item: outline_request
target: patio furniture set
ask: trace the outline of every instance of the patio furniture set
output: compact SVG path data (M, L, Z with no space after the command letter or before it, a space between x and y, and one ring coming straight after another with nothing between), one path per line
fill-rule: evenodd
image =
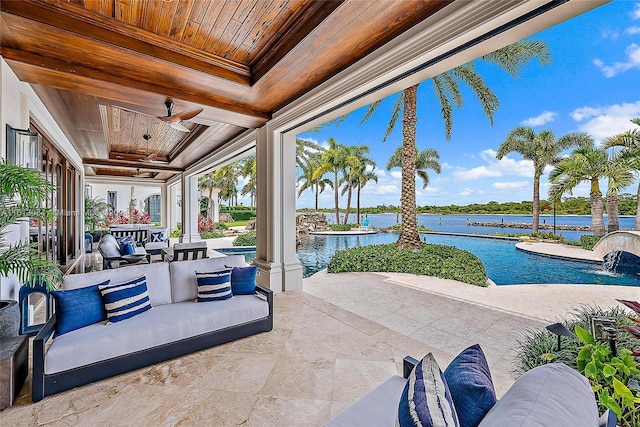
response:
M98 249L103 259L103 269L111 269L126 265L151 262L151 255L161 255L162 261L180 261L207 258L207 247L206 242L183 243L177 243L172 247L170 246L168 233L166 228L141 225L110 227L110 233L102 236Z

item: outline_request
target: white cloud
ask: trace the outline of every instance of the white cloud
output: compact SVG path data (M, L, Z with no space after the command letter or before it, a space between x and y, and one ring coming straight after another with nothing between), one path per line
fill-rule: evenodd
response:
M640 19L640 2L638 2L637 4L636 2L634 9L631 13L631 16L633 20L637 20Z
M400 171L391 171L390 174L393 178L400 179L401 179L402 175L402 172Z
M464 197L472 195L474 192L474 190L470 188L466 187L465 189L458 193L460 196L464 196Z
M444 163L441 163L441 169L444 170L449 170L455 168L452 165L446 162L442 162Z
M605 30L604 32L603 30L602 37L605 39L616 40L619 38L620 34L617 30Z
M528 160L516 160L507 156L504 157L500 160L495 159L496 151L492 149L486 149L481 152L479 157L488 164L469 169L459 168L454 172L454 177L459 180L474 180L484 178L492 178L512 175L529 177L533 175L533 163Z
M383 169L375 169L374 172L378 177L385 177L386 175L386 171Z
M558 113L544 110L539 116L529 118L521 122L521 125L528 126L542 126L549 122L553 122Z
M640 32L640 26L634 26L627 28L625 31L626 34L631 35L639 34Z
M400 194L400 188L396 185L390 184L386 185L382 185L378 184L380 185L366 186L362 191L365 195L366 193L377 194Z
M597 141L601 141L606 138L628 130L634 126L629 121L635 117L640 116L640 100L632 103L614 104L597 108L589 107L583 107L575 110L569 115L577 122L582 122L579 126L579 130L588 133Z
M498 190L525 190L530 187L530 183L525 181L517 181L513 182L510 181L506 182L493 182L492 187Z
M633 43L627 47L625 51L627 57L625 62L615 62L611 65L605 65L603 61L597 58L593 60L594 65L599 68L605 77L610 78L627 71L636 68L640 68L640 46L634 43Z

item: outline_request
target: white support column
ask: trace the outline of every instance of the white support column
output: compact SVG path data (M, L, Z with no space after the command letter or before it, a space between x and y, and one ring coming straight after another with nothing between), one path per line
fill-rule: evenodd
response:
M161 213L160 220L160 224L165 227L169 227L169 212L168 207L170 206L168 194L169 194L168 187L166 183L161 185L161 192L160 196L161 204L160 215Z
M198 220L199 207L197 177L198 176L192 175L187 176L183 174L181 183L182 187L182 234L180 238L180 242L196 242L201 240L198 230Z
M178 206L178 201L179 185L171 185L168 192L167 201L168 221L167 226L170 232L177 230L177 223L182 221L178 221L179 213L181 207Z
M257 236L257 253L256 262L259 267L258 282L277 292L302 288L302 267L296 257L295 202L295 136L285 137L270 130L268 124L257 130L256 149L257 173L257 220L256 224Z
M211 193L212 200L209 202L213 203L213 221L216 223L220 222L220 211L219 194L219 190L217 189L213 189Z

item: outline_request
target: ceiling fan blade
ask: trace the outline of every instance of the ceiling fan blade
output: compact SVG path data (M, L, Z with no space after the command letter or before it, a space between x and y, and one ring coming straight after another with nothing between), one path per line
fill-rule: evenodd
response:
M188 120L194 117L199 114L203 111L203 107L196 107L191 109L190 109L171 115L171 119L175 121L178 120Z
M190 132L190 130L186 127L180 123L176 121L170 121L169 123L171 128L175 129L182 132Z
M141 159L144 161L152 161L156 159L157 157L157 153L152 153Z

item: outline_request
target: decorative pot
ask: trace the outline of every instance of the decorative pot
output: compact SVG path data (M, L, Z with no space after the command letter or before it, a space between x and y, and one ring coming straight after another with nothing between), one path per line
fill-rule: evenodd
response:
M0 337L11 337L19 335L20 323L20 309L17 301L9 300L0 300Z

